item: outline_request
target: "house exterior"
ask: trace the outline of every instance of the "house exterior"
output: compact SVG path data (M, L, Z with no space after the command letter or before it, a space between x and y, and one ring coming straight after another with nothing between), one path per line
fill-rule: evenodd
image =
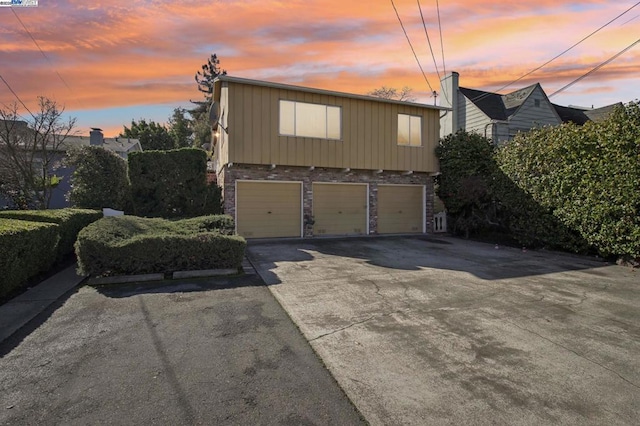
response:
M441 79L441 101L444 106L451 108L450 112L446 113L441 120L441 137L462 130L479 133L499 144L509 141L519 132L525 132L537 127L558 125L564 122L572 122L581 125L590 120L596 121L607 116L617 104L597 109L559 106L550 102L542 87L537 83L504 95L462 87L459 86L459 73L451 72Z
M439 116L444 108L357 95L225 76L220 76L215 82L211 115L214 134L214 159L217 181L223 190L225 212L235 218L238 234L248 238L337 236L432 232L433 206L433 177L439 170L434 151L439 139Z
M55 175L61 179L56 187L52 189L49 207L53 209L68 207L69 203L66 199L66 194L71 190L71 177L75 168L65 165L64 159L68 150L79 147L92 145L101 146L108 150L112 151L126 159L129 153L142 150L139 140L135 139L121 138L104 138L103 134L101 129L93 128L90 133L90 136L67 136L63 142L53 152L48 148L50 162L56 165ZM0 195L0 208L6 208L10 203ZM27 126L27 122L18 122L17 124L26 130L31 131ZM33 161L42 164L42 156L36 156Z

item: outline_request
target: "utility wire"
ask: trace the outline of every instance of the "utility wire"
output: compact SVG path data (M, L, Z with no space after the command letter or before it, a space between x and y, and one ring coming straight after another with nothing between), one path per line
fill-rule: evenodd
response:
M29 36L32 40L42 55L48 62L52 68L55 73L69 91L73 93L71 88L55 68L52 62L42 49L37 41L33 36L26 26L15 11L15 8L11 8L14 15Z
M427 29L421 6L420 4L420 0L417 0L417 4L419 9L422 22L425 33L429 48L431 54L438 78L440 80L441 78L436 59L433 50L429 35Z
M640 4L640 2L638 2L633 5L617 16L606 23L565 50L551 59L546 62L523 75L517 79L500 88L495 91L498 92L512 85L542 68L565 54L574 48L609 25L636 7ZM478 97L473 100L477 101L489 95L487 94Z
M415 51L407 33L403 24L400 17L395 5L394 0L390 0L396 14L398 20L401 26L407 40L415 58L418 65L427 84L432 93L434 91L429 81L422 67Z
M33 113L30 111L26 105L12 88L2 75L0 75L0 81L1 79L14 96L31 116L35 117Z
M446 78L446 69L444 52L442 32L441 18L439 6L439 2L440 1L436 0L436 5L438 21L439 32L441 52L442 60L443 74ZM445 88L440 88L448 102L450 102Z
M624 49L605 61L595 67L583 75L566 85L549 95L551 97L567 89L598 70L604 66L608 64L620 56L625 53L639 43L640 43L640 38L633 43Z

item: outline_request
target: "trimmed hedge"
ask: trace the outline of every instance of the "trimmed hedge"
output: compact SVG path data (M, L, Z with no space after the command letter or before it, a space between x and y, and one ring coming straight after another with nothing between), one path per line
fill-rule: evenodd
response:
M0 212L0 218L15 219L36 222L43 222L57 224L60 238L58 243L57 260L60 260L74 251L74 246L77 236L81 229L102 217L102 212L94 210L84 209L64 208L66 209L42 210L27 210L5 211Z
M597 122L588 122L582 126L572 124L538 129L518 136L497 153L497 161L502 171L519 187L552 213L564 225L576 231L603 256L618 256L631 259L640 259L640 127L640 102L636 101L617 108L607 119Z
M49 269L56 259L59 237L58 227L56 224L0 218L0 297L4 297L17 288L30 278Z
M184 270L191 270L225 268L240 268L246 245L244 238L238 236L222 234L229 229L228 217L207 217L173 221L157 218L143 218L130 216L104 218L84 228L78 236L76 251L80 273L96 276L104 276L124 274L163 273ZM217 231L218 223L225 227Z
M221 213L220 192L216 185L207 185L206 174L206 164L207 160L205 151L191 148L185 148L177 150L133 152L128 156L129 170L135 214L139 216L168 218L197 216L209 213Z
M131 192L127 171L127 161L116 154L100 146L85 146L68 152L67 163L75 168L71 180L72 186L68 196L73 207L96 209L111 208L119 210L130 211L132 207Z

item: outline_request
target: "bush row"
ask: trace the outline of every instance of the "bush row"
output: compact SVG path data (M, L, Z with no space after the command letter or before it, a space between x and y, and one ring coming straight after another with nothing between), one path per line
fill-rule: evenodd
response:
M58 244L60 237L59 228L56 224L0 218L0 297L4 297L20 286L30 278L49 269L56 259Z
M240 268L246 245L246 241L241 237L232 235L233 221L229 216L210 216L173 221L157 218L143 218L131 216L105 217L80 231L76 245L76 251L80 273L96 276L104 276L124 274L163 273L184 270L227 268Z
M64 208L66 209L44 210L28 210L6 211L0 212L0 218L14 219L26 221L51 223L58 225L57 229L59 233L59 240L57 248L56 260L61 260L74 251L74 246L77 236L81 229L102 217L102 212L95 210L86 209Z

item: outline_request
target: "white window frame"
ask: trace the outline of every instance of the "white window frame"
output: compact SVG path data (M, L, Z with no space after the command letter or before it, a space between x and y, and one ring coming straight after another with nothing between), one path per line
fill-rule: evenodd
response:
M310 138L332 140L342 140L342 106L321 104L295 101L291 100L281 99L279 102L279 136L288 136ZM313 135L301 134L297 127L298 127L298 121L296 115L297 112L296 105L301 104L318 107L324 107L325 125L324 134ZM282 109L283 103L289 103L293 104L293 112L294 116L292 117L293 125L293 132L283 132L283 122ZM334 108L338 110L338 137L329 137L330 133L329 110Z
M423 125L423 117L418 115L414 115L408 114L398 113L398 120L397 124L398 126L397 143L399 146L418 147L422 147ZM401 117L408 117L409 125L408 134L409 136L408 143L401 143L399 138L400 134L400 123ZM419 139L416 144L412 137L412 122L416 123L415 122L415 118L419 120L419 132L418 130Z

